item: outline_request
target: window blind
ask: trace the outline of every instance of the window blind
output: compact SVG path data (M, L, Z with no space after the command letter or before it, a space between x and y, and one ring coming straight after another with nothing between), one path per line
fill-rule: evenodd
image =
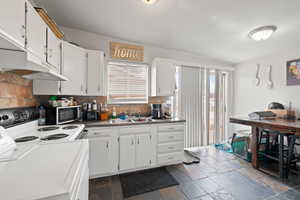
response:
M143 64L125 63L114 63L110 62L108 65L108 102L112 104L117 103L115 104L132 103L148 103L148 66Z

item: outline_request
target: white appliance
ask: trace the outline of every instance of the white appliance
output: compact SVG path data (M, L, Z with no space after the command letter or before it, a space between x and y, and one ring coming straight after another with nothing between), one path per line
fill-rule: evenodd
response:
M15 109L4 109L0 110L0 131L1 135L0 138L2 138L0 148L0 161L16 160L22 157L31 151L38 144L57 143L74 141L83 137L85 133L83 124L65 125L42 126L38 126L37 113L36 108L17 108ZM6 127L5 131L1 126ZM8 152L5 155L4 152Z
M25 108L21 109L14 109L0 110L0 177L0 189L1 199L50 200L71 200L75 199L88 200L89 182L88 172L89 172L88 162L89 158L89 145L87 140L77 140L84 129L84 125L73 125L47 126L39 127L33 108ZM2 128L2 124L6 129Z
M0 162L4 162L16 160L21 158L31 151L36 145L32 144L26 144L19 145L17 146L16 142L9 136L6 134L6 130L2 127L0 127Z
M34 143L38 142L41 143L58 142L73 141L79 138L84 130L84 124L64 125L39 126L37 121L33 121L28 123L27 123L10 128L7 129L7 134L14 139L18 146L18 144L30 143Z
M18 145L17 144L16 149L22 149L22 154L13 152L13 140L8 141L7 135L0 138L0 143L7 147L6 149L1 147L2 152L0 157L4 157L9 158L0 162L0 187L1 199L10 200L22 199L31 200L72 200L77 199L84 200L88 200L89 182L88 172L89 172L88 164L89 146L87 140L78 140L71 142L41 143L30 143Z

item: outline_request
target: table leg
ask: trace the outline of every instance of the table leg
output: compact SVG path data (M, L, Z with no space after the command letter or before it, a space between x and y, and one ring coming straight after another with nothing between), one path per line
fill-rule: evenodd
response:
M258 144L259 132L259 128L254 126L252 126L252 139L251 144L252 160L252 166L256 169L260 168L259 167L258 152Z
M284 154L283 156L284 151L283 153L284 149L283 150L284 146L284 137L281 133L279 136L279 175L281 179L282 177L282 179L286 177L286 175L284 167L284 156L283 158Z

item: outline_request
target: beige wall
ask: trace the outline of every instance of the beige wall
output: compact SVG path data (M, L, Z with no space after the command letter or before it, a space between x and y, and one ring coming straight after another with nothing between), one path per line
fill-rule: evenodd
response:
M18 75L13 73L4 72L0 72L0 108L24 107L36 106L37 104L36 98L33 96L32 91L32 81L25 79Z
M144 47L144 62L150 64L151 64L153 59L157 57L167 58L189 63L196 63L211 66L224 66L231 67L232 63L222 61L213 59L207 56L202 56L195 54L187 52L177 50L173 49L167 49L149 45L141 43L135 43L128 41L99 34L92 33L76 29L69 28L65 27L60 27L65 34L67 39L74 42L87 49L95 50L99 50L103 51L107 55L107 59L110 59L109 52L109 43L110 41L126 43L131 44L140 45Z

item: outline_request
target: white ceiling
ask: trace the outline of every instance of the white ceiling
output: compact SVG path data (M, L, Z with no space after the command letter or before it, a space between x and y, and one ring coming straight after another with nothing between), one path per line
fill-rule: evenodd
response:
M36 0L37 4L43 6L59 25L111 36L131 41L144 43L166 48L182 50L210 57L229 62L236 63L281 51L287 51L299 44L300 38L300 0L294 0L184 0L158 0L158 4L150 5L143 4L141 0ZM274 25L278 26L277 32L267 41L258 42L250 40L247 36L248 32L257 27L263 25Z

